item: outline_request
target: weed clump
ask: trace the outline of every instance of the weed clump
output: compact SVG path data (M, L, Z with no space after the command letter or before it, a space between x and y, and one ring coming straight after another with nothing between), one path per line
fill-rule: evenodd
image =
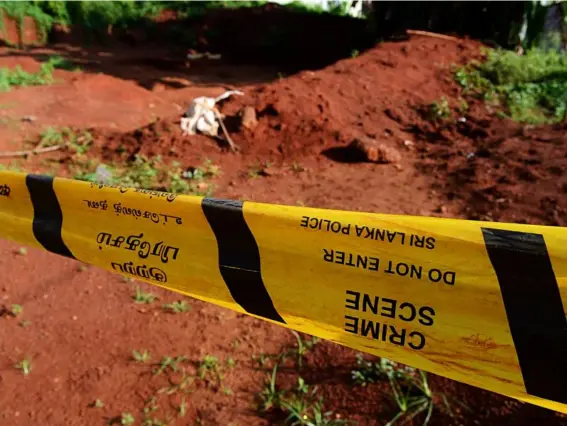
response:
M23 70L21 66L17 66L13 69L5 68L0 68L0 92L7 92L16 87L24 87L45 85L52 84L54 81L52 74L55 66L50 61L42 64L39 72L35 73L29 73Z
M188 170L183 170L177 161L170 164L165 164L161 157L157 156L150 159L142 155L136 155L133 160L129 162L124 166L118 167L104 166L108 174L106 183L129 187L171 192L178 194L188 194L210 196L215 187L206 180L220 175L220 168L209 161L205 161L202 166ZM80 180L96 183L99 179L99 174L95 169L95 164L91 162L86 163L79 161L74 165L74 178Z
M497 50L488 50L485 62L474 61L456 70L455 79L464 90L466 94L478 97L493 105L502 109L507 116L516 121L532 124L553 123L563 121L567 114L567 55L552 51L547 52L537 49L533 49L521 56L511 51Z

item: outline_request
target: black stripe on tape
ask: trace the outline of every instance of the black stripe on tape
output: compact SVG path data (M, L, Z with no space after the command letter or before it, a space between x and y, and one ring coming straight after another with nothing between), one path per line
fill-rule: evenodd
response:
M219 266L220 272L233 298L246 312L278 322L286 323L278 313L262 280L259 251L256 241L245 220L243 212L243 203L239 201L221 200L206 198L202 202L202 208L205 216L217 240L219 255Z
M33 233L38 242L48 251L67 257L74 258L71 252L62 239L62 230L63 216L53 185L53 177L29 174L26 177L26 183L34 210L33 227Z
M567 403L567 321L563 308L560 292L543 236L538 234L486 228L481 228L490 260L495 270L499 283L512 337L515 345L527 394L562 403Z

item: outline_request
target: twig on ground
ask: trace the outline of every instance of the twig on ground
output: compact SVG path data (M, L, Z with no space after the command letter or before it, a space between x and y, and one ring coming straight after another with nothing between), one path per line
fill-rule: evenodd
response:
M64 145L58 145L42 148L34 148L33 150L21 151L12 151L0 152L0 158L21 157L26 157L32 155L42 154L55 151L64 148Z
M229 145L230 145L231 150L235 152L239 150L239 147L232 141L222 119L222 117L220 113L216 107L214 107L213 110L219 122L225 136Z
M418 30L413 30L409 29L406 31L408 34L426 36L436 38L453 41L457 41L458 42L462 40L460 38L430 32L426 31Z

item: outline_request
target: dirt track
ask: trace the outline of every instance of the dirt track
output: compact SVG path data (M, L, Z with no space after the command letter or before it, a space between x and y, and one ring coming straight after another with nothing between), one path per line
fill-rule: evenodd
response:
M56 71L60 84L11 91L0 95L0 151L20 149L25 140L33 140L47 125L91 129L96 144L88 155L119 162L138 152L180 162L186 167L199 165L206 157L221 167L222 175L215 179L215 196L297 205L377 212L565 225L567 181L564 174L567 159L565 124L534 129L497 119L473 100L467 113L458 113L460 91L452 81L450 67L479 56L477 42L415 37L408 41L389 42L319 70L305 70L283 78L277 66L219 63L194 65L183 75L182 61L173 53L120 46L75 50L65 44L23 53L5 48L0 51L0 67L18 64L31 71L38 68L37 60L56 50L83 62L83 72ZM131 362L131 350L147 348L155 357L185 355L196 362L209 353L223 360L233 357L237 366L226 373L222 386L233 390L230 396L220 388L200 386L188 397L188 415L175 424L232 425L270 424L270 420L259 416L253 404L267 374L251 356L278 353L296 341L286 330L210 305L191 300L192 312L175 315L164 313L160 305L177 299L175 294L153 290L161 299L154 305L135 305L131 298L136 284L102 271L31 249L27 255L18 254L18 246L0 240L0 270L4 279L0 287L0 305L21 304L29 324L24 329L14 317L0 317L0 424L98 425L125 411L138 414L152 391L165 384L151 375L150 367ZM385 385L353 386L350 378L356 355L353 351L322 341L307 356L302 375L309 384L318 385L328 408L360 425L382 425L396 414ZM455 405L455 418L436 412L430 424L567 425L566 417L436 377L432 382L435 390L452 395L473 410L469 413ZM229 118L247 104L257 110L260 122L253 131L231 127L235 142L244 149L233 155L205 136L183 137L178 127L179 115L192 97L218 94L228 87L239 87L247 96L224 103L222 110ZM399 164L355 163L345 147L356 137L370 136L402 153ZM453 110L449 121L436 124L422 118L421 107L446 95ZM21 161L21 169L39 171L53 168L64 175L67 165L46 164L44 160L66 161L64 154ZM26 356L33 357L33 371L27 378L11 366ZM297 372L283 369L284 382L295 383ZM264 174L250 174L251 170L267 161ZM105 402L102 409L88 407L97 398ZM20 120L33 114L38 120L28 123Z

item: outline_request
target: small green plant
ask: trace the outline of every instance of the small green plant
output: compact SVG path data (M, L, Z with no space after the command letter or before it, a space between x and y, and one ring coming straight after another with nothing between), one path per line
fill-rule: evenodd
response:
M233 391L231 389L227 387L223 387L223 393L228 396L232 395L233 393Z
M296 351L298 368L300 369L302 368L303 360L304 356L318 343L319 339L316 337L312 337L309 339L304 340L296 331L292 330L292 334L295 336L297 343L297 347Z
M198 375L200 379L214 379L218 380L219 384L222 380L222 374L218 358L214 356L207 354L200 363L198 369Z
M226 362L227 367L230 368L234 368L236 365L236 361L231 357L229 357Z
M310 401L303 398L295 397L282 403L283 408L289 412L286 422L287 423L293 426L336 426L349 424L347 420L333 418L335 414L331 411L323 412L323 403L321 399L317 401Z
M306 169L304 166L297 162L294 162L291 168L293 172L298 173L304 172Z
M53 127L49 127L41 133L40 138L39 147L49 147L63 144L66 136L67 130L66 128L60 129Z
M266 412L272 409L281 407L281 403L284 395L284 391L278 388L276 381L277 374L278 364L273 367L271 375L269 375L268 379L265 383L264 387L259 395L261 400L260 409L262 412Z
M174 372L178 371L180 367L179 366L180 363L187 360L187 356L180 356L176 357L164 356L160 361L158 365L158 369L154 371L154 375L159 375L163 373L169 369Z
M31 325L31 321L27 320L21 320L19 323L19 324L22 328L26 328L30 326Z
M458 109L461 114L465 114L469 110L469 106L468 102L464 99L461 98L459 101Z
M450 118L451 114L451 111L448 100L443 96L441 99L433 102L428 105L427 114L428 119L434 121L441 121Z
M316 398L317 386L311 389L307 384L303 378L299 377L296 388L291 391L285 391L278 388L276 382L278 364L275 364L273 370L259 396L261 401L260 408L261 412L266 412L275 410L279 410L288 414L284 424L311 426L335 426L348 424L348 422L337 418L332 411L323 411L323 398Z
M84 131L79 134L67 127L60 128L54 127L49 127L41 133L38 146L42 148L56 146L64 146L76 153L82 155L86 153L92 144L93 139L91 134L87 131Z
M162 307L166 310L173 313L182 313L187 312L191 310L191 306L184 301L175 301L175 302L168 304L166 304Z
M133 297L135 303L142 304L150 304L154 302L157 297L151 293L147 293L138 287L137 287L135 293Z
M388 380L394 400L399 411L385 426L391 426L404 416L409 421L421 413L427 413L422 426L426 426L429 422L435 405L435 399L428 382L427 376L425 372L382 358L377 362L367 361L359 355L357 359L357 369L352 371L352 378L355 383L363 386L383 380ZM442 394L437 394L443 401L447 411L451 413L447 397Z
M433 396L428 384L426 373L420 370L419 374L421 381L414 380L408 384L403 382L391 375L388 376L393 395L399 411L393 419L386 424L386 426L391 426L399 419L404 416L408 416L408 419L411 420L422 412L426 411L426 416L422 425L425 426L429 423L433 410L434 406ZM419 394L415 395L411 393L412 389L417 389Z
M48 62L56 69L61 69L71 71L80 71L80 67L76 65L71 61L67 59L57 55L57 56L50 57Z
M102 408L104 407L104 403L99 399L97 399L91 403L90 406L94 408Z
M184 397L183 396L180 405L178 409L178 416L181 417L185 417L187 413L187 405L186 401Z
M267 171L271 165L269 161L264 161L266 162L259 162L249 167L248 173L248 177L254 179L261 177L264 177L269 175L268 171Z
M266 356L263 352L258 355L254 355L253 354L252 359L258 362L260 368L264 367L266 364L269 358L270 357Z
M16 364L15 363L15 368L21 371L25 376L29 375L32 369L32 362L30 358L25 358Z
M354 48L351 52L351 57L354 58L358 57L360 53L359 50L355 49Z
M398 364L385 358L381 358L375 362L364 359L360 354L357 357L357 369L351 371L353 382L359 385L365 386L371 383L375 383L381 380L384 380L391 376L398 380L403 380L410 383L417 372L414 368Z
M21 315L23 312L23 306L19 304L12 304L11 307L10 311L13 316L15 317Z
M128 412L125 412L121 414L120 420L120 424L123 425L130 425L134 424L135 420L135 418L132 414Z
M145 349L139 351L135 350L132 351L132 357L135 361L143 363L147 362L151 359L151 355L150 352Z

